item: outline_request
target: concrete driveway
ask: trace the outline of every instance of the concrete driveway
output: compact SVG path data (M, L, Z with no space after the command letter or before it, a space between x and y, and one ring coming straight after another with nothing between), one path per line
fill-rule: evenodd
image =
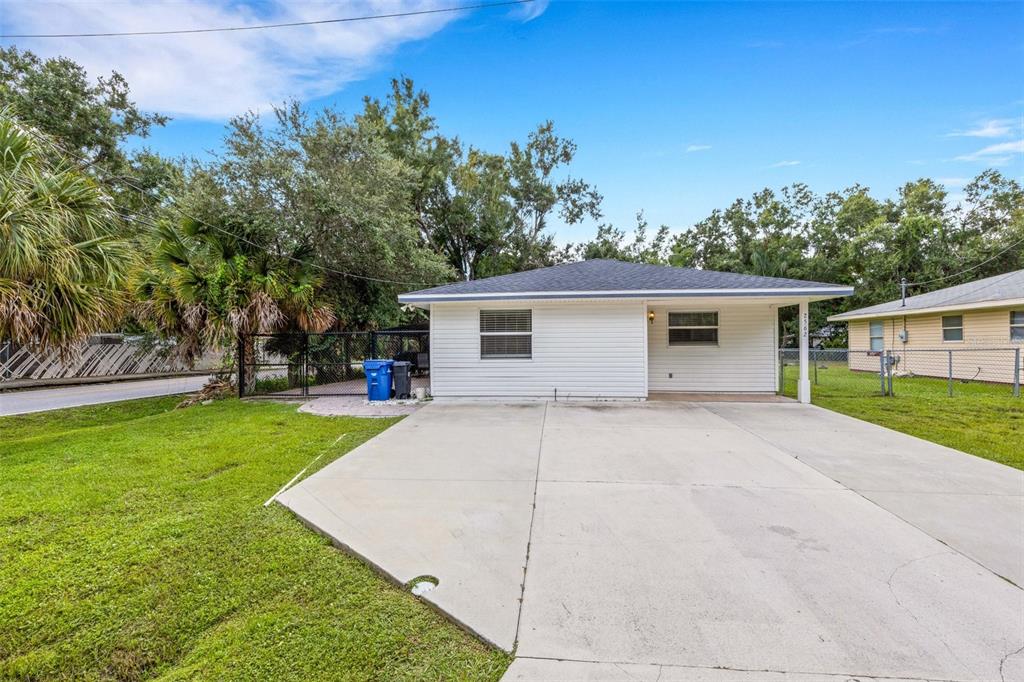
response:
M436 577L439 585L424 597L481 637L517 655L505 679L638 679L726 681L855 679L1024 680L1024 509L1024 473L814 407L795 404L661 403L597 403L431 404L285 493L278 499L309 523L402 584L424 574Z

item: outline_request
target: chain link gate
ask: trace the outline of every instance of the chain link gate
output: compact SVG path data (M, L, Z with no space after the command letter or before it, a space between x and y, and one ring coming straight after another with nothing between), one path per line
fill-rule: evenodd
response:
M363 361L369 359L388 359L410 361L414 387L429 387L429 331L383 331L379 332L337 332L315 333L293 332L247 335L239 338L238 357L244 359L238 364L239 397L267 397L296 398L326 396L366 396L366 386Z

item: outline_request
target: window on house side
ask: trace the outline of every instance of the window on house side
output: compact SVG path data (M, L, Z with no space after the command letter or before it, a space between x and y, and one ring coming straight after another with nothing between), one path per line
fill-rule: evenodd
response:
M1024 310L1019 311L1010 311L1010 338L1012 342L1024 342Z
M872 321L869 325L870 350L875 351L880 351L884 350L884 321Z
M532 310L480 310L480 359L532 359Z
M954 316L942 316L941 321L943 342L962 342L964 337L963 334L963 315L956 315Z
M668 327L669 345L718 345L719 324L717 311L703 311L701 312L668 312Z

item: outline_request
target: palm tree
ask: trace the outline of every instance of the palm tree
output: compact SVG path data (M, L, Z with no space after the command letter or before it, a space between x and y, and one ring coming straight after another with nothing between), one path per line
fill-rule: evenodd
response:
M126 303L125 282L132 263L131 249L118 233L120 220L108 196L96 182L59 158L54 144L41 133L22 124L5 109L0 109L0 337L21 345L33 345L67 352L87 336L117 322Z
M176 340L179 353L188 361L193 361L209 348L234 349L239 338L244 339L244 363L253 364L255 348L251 335L290 329L321 332L330 327L336 319L332 309L320 301L321 282L309 265L309 253L301 249L280 258L244 239L245 227L228 219L217 225L192 219L175 221L163 221L153 231L153 264L139 273L134 288L139 319L149 323L159 332Z

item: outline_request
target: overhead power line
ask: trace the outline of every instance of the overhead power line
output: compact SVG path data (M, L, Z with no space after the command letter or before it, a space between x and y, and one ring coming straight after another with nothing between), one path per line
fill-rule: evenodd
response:
M457 6L453 7L390 13L318 20L255 25L189 29L85 33L22 34L0 34L0 39L86 38L173 35L247 31L355 22L457 12L531 3L536 0L506 0L498 2Z
M1021 238L987 259L972 266L951 274L920 282L908 282L905 286L922 286L950 279L967 273L977 269L1001 256L1015 247L1019 245L1024 245L1024 238Z

